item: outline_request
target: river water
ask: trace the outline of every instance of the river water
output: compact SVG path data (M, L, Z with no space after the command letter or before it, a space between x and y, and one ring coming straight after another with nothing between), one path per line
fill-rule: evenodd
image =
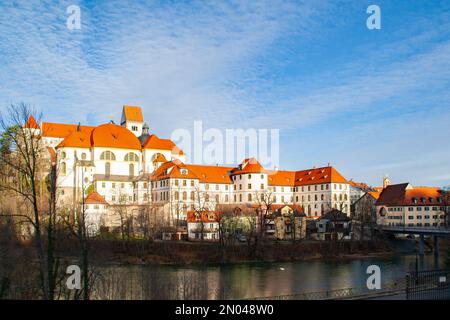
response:
M379 265L381 272L381 286L404 281L406 272L415 270L416 264L416 256L412 254L400 254L394 257L384 258L369 258L341 261L306 261L275 263L251 263L214 266L198 266L188 267L158 266L102 267L98 269L99 279L96 283L93 298L104 299L238 299L286 295L309 292L319 292L347 288L364 287L369 276L366 272L368 265ZM418 263L420 270L427 270L444 268L443 259L436 260L433 255L425 255Z

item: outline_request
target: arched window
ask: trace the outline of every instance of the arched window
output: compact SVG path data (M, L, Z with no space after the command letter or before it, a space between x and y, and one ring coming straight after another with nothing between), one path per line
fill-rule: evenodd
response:
M187 193L185 190L183 193L183 200L187 200Z
M323 202L324 198L324 194L321 194L321 199Z
M61 175L66 175L66 163L64 162L62 162L60 167Z
M84 160L86 160L86 153L82 153L81 155L81 159Z
M139 161L139 157L135 153L129 152L131 153L127 153L124 158L124 161L128 161L137 162Z
M109 162L106 162L105 165L105 175L108 176L110 175L111 167Z
M102 152L100 156L100 160L114 160L112 161L116 160L115 154L110 151L105 151L103 152Z
M344 194L344 200L347 201L347 194Z
M195 200L195 195L194 191L191 191L191 197L190 195L191 200Z
M132 177L134 176L134 164L129 164L129 176Z
M175 193L175 200L179 200L179 193L177 190Z

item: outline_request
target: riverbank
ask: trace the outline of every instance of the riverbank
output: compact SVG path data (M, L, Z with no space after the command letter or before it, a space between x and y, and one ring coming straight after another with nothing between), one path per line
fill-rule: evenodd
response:
M388 242L382 240L374 241L344 241L339 243L320 241L282 242L269 242L249 245L245 243L222 247L215 243L209 243L177 241L128 241L124 242L109 240L95 240L90 243L90 254L92 262L121 265L171 265L175 266L190 265L206 265L263 262L284 262L322 260L348 260L375 257L390 257L395 254ZM61 245L58 251L59 255L69 258L77 255L76 244L66 243Z

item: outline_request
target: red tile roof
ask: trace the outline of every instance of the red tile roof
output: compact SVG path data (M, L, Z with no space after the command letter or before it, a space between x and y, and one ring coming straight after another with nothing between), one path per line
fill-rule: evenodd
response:
M218 222L218 220L219 214L213 211L204 211L200 213L201 212L192 211L188 211L187 214L187 222L193 223L196 222L201 222L207 223L214 222Z
M141 107L137 106L133 106L125 105L123 107L123 113L125 117L125 120L130 121L143 122L143 117Z
M91 138L91 142L92 146L97 147L104 147L117 148L130 149L141 150L141 145L137 137L127 129L121 126L113 124L105 124L97 127L92 131Z
M439 187L412 187L407 183L402 184L389 185L382 191L375 205L398 206L416 206L445 205L442 192Z
M232 170L231 174L234 175L242 174L255 173L261 173L266 172L266 171L258 161L254 158L247 158L249 159L244 159L244 161L237 167Z
M349 183L334 167L323 167L321 168L317 168L305 170L297 171L270 171L268 177L268 181L269 185L274 186L298 186L318 184L333 183Z
M30 115L27 121L24 126L24 128L35 129L40 129L40 128L35 119L32 115Z
M57 148L65 147L84 148L90 148L91 146L91 133L87 131L75 131L70 134L62 141L58 144Z
M217 166L195 165L190 164L185 166L190 170L192 170L202 183L232 184L232 182L229 173L233 168L231 167Z
M85 199L85 203L88 204L108 204L105 199L105 198L95 191L92 191Z
M172 151L172 153L177 154L183 154L183 151L176 146L174 142L169 139L161 139L155 135L151 134L143 144L143 148L146 149L168 150Z
M78 125L70 124L63 124L57 123L43 122L42 125L42 135L43 137L47 137L64 138L71 134L72 133L77 131L78 127ZM87 132L90 133L96 127L90 126L79 126L79 130Z

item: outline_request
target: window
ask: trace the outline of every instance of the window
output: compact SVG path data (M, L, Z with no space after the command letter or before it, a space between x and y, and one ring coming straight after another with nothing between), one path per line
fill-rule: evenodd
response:
M86 153L82 153L81 155L81 159L84 160L86 160Z
M187 199L187 193L185 190L183 193L183 200L186 201Z
M248 177L248 179L251 179L251 174L249 174Z
M191 180L191 186L194 186L194 180Z
M220 185L216 184L215 189L218 190L219 190L219 186Z
M120 185L120 189L121 187L123 189L125 186L124 182L123 184L122 182Z
M112 186L113 190L116 186L116 185L113 181Z
M251 189L252 187L252 185L250 184L248 184L248 189Z
M66 158L66 154L67 153L63 152L61 154L61 159L65 159Z
M115 154L110 151L104 151L100 156L100 160L114 160L112 161L116 160Z
M109 162L106 162L105 165L105 176L110 176L111 167Z
M408 207L408 211L413 211L413 207Z
M133 126L131 127L132 131L138 131L138 127L137 126Z
M192 190L191 192L190 199L193 200L195 199L195 194Z
M104 182L102 182L102 188L105 188L106 187L106 183Z
M132 177L134 176L134 164L129 164L129 176Z
M124 161L138 162L139 161L139 157L135 153L129 152L131 153L127 153L124 158Z
M64 162L62 162L60 167L61 175L66 175L66 163Z
M261 179L264 179L264 175L262 173L261 175Z
M215 197L216 204L217 203L219 203L220 199L218 193Z
M252 200L252 195L250 194L248 194L248 201L251 202Z
M229 196L227 195L225 195L225 202L228 202L229 200Z
M175 200L179 200L179 193L177 190L174 195L175 196Z

